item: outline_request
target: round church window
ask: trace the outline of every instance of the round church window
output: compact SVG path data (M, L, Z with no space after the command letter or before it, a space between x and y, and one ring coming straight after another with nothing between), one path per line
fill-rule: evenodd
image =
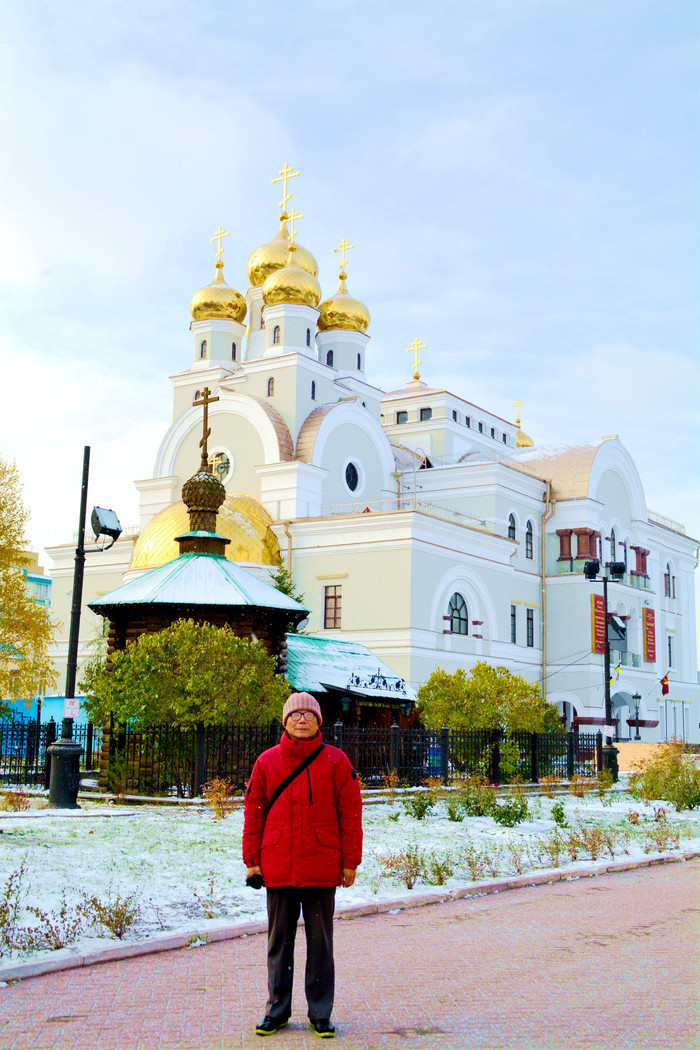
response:
M346 467L345 472L345 479L347 487L351 492L355 492L359 483L359 476L357 468L353 462L349 462Z
M222 449L213 451L209 457L209 465L212 472L217 479L223 483L226 482L233 472L233 464L231 454Z

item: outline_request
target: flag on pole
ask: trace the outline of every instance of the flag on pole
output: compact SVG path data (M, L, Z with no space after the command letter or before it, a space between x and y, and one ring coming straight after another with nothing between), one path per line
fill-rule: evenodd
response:
M618 681L620 673L621 667L621 661L614 669L609 680L610 686L612 686Z
M669 686L668 671L660 681L662 694L664 697L669 693Z

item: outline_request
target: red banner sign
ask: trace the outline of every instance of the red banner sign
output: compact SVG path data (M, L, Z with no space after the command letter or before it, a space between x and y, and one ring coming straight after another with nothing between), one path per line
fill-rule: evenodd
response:
M592 626L592 652L597 653L604 653L605 649L606 629L604 596L592 593L591 598Z
M644 657L644 662L656 662L655 625L655 610L644 606L643 611L643 635Z

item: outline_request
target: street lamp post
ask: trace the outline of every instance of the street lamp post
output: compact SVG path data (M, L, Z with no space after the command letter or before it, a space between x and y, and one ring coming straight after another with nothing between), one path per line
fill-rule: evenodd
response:
M641 699L641 694L635 692L632 697L635 704L635 733L634 740L642 740L639 732L639 702Z
M73 717L77 710L75 702L75 689L85 558L85 524L89 473L90 447L85 445L83 464L78 536L75 559L64 705L64 715L60 739L47 748L46 755L50 758L49 807L76 809L80 778L80 759L84 749L73 738ZM122 531L116 515L113 511L95 507L92 514L91 523L96 539L103 535L109 537L111 541L108 547L94 548L100 550L107 549L115 543Z
M584 575L587 580L592 581L600 580L603 584L604 612L604 688L605 722L612 732L612 717L610 675L610 644L608 630L608 580L618 581L622 579L626 570L626 564L622 562L610 562L609 567L609 575L599 576L600 564L599 560L589 560L584 563ZM611 738L606 737L606 742L603 748L603 767L611 771L614 783L618 781L619 777L618 757L619 751L614 746Z

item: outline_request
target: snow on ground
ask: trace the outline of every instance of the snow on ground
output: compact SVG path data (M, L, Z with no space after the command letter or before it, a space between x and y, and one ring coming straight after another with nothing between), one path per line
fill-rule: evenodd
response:
M139 940L161 930L197 929L207 917L236 922L260 921L265 918L265 893L244 886L245 870L241 859L242 809L236 810L223 821L215 821L207 808L167 808L149 805L134 810L88 802L80 812L48 811L0 815L0 905L9 875L25 864L22 903L55 913L60 909L63 892L70 906L77 905L82 893L105 900L132 895L140 908L139 918L124 939ZM557 799L530 798L530 819L512 828L501 827L491 817L467 817L461 822L450 821L442 802L421 822L408 815L399 799L364 807L365 857L354 887L338 889L337 904L358 904L410 894L404 884L386 874L377 858L415 843L423 852L456 857L470 842L496 859L483 877L515 874L519 862L524 872L551 866L544 856L536 857L535 843L553 833L552 806L562 800L569 825L600 825L630 832L630 842L619 844L618 856L627 852L632 859L646 855L644 827L654 825L654 805L646 806L625 794L613 793L612 803L604 807L594 794L581 799L564 794ZM681 848L700 848L700 813L678 813L665 804L669 823L682 826ZM472 880L465 862L443 886L447 891ZM562 856L561 867L572 871L591 862L588 854L572 865ZM642 824L633 827L625 816L631 809L639 812ZM431 883L419 878L414 889L425 890ZM34 926L37 919L25 911L23 921ZM77 945L87 946L84 936Z

